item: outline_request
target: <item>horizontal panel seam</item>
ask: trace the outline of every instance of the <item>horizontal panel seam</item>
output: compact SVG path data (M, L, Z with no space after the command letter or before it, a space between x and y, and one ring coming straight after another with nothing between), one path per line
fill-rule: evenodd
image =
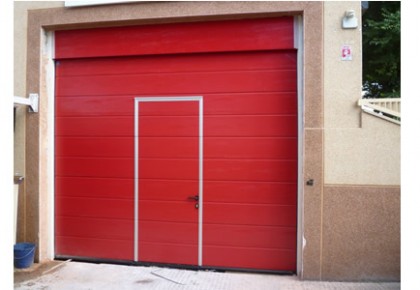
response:
M291 67L289 68L272 68L262 69L226 70L197 71L179 71L171 72L167 71L153 72L141 72L125 73L111 74L113 73L107 74L96 74L74 75L62 75L58 74L56 77L57 80L69 78L98 77L110 77L117 76L115 77L124 76L155 76L180 75L195 74L193 75L202 74L209 74L232 73L246 73L253 72L251 73L266 72L285 72L296 73L296 67Z
M79 239L96 240L101 240L118 241L127 241L131 243L132 243L132 237L129 239L125 239L107 238L89 237L74 236L66 235L57 235L56 233L55 237L58 238L75 238Z
M123 98L125 97L132 98L136 98L130 94L102 94L100 95L89 96L83 95L75 95L74 97L79 98L88 97L86 98L95 97L119 97ZM221 92L219 93L207 93L206 96L208 97L220 95L224 96L237 95L253 95L256 93L254 92L231 92L229 93L225 92ZM281 94L281 95L285 94L296 93L296 91L264 91L258 93L262 95L277 94ZM67 95L63 95L57 94L56 93L55 98L65 98L69 96ZM176 94L171 94L171 96L185 96L185 94L175 93Z
M232 91L228 91L223 91L215 92L209 91L211 92L202 91L200 94L204 96L204 100L205 99L207 95L222 94L226 95L227 94L237 94L246 93L250 94L271 93L292 93L296 94L297 92L296 90L292 90L274 91L267 90L263 91L246 91L242 92ZM87 94L85 93L83 97L101 96L105 95L103 93L99 94ZM179 92L172 92L168 91L170 92L165 92L166 95L171 95L175 96L179 95ZM142 92L143 95L156 95L161 93L151 93L148 91ZM61 97L72 97L81 96L79 95L66 95L58 93ZM119 96L122 94L120 93L118 94L107 94L107 96ZM133 99L137 92L133 92L131 93L124 93L133 95ZM182 95L191 95L195 93L190 93L186 92ZM293 82L294 84L297 82Z

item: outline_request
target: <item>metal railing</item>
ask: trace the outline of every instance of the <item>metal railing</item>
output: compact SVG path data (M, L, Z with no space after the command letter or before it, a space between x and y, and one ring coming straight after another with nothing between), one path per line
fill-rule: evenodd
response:
M375 116L397 124L401 125L401 98L384 98L382 99L359 99L358 104L362 109L365 112Z

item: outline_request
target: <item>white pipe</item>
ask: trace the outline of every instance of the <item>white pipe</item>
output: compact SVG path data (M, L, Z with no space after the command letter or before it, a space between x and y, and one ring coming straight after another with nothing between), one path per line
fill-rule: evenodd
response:
M17 230L18 212L19 192L19 185L23 180L24 179L23 176L17 175L15 175L14 180L14 244L16 244L17 236Z
M18 208L18 202L19 188L19 184L14 184L14 244L16 244L17 234L17 226Z

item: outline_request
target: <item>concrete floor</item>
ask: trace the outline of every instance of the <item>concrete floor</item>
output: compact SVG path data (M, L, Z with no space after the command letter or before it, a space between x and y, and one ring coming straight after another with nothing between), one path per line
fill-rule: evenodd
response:
M151 267L129 266L84 263L67 261L66 262L53 261L45 264L35 264L27 270L15 270L15 278L14 289L55 290L115 290L135 289L168 290L176 289L189 290L236 290L303 289L350 289L373 289L377 290L386 289L400 289L400 283L364 283L330 282L299 281L296 276L286 276L278 275L222 272L196 271Z

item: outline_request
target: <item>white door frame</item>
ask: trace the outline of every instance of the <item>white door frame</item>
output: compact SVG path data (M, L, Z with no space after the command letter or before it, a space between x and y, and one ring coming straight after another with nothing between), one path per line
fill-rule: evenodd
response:
M294 17L294 46L297 51L297 98L298 108L297 112L298 116L298 163L297 190L297 241L296 262L297 260L296 269L298 277L302 278L303 272L303 250L305 246L304 229L304 207L303 209L304 201L303 187L304 165L304 146L305 142L304 137L304 58L304 34L303 17L300 15Z
M139 135L139 104L146 102L176 102L197 101L199 106L199 127L198 131L199 145L199 156L198 169L199 175L198 179L199 189L199 198L198 202L199 206L198 211L198 223L199 227L198 232L198 266L202 266L202 256L203 210L203 96L159 96L154 97L150 96L143 96L134 98L134 261L138 262L138 240L139 242L138 219L139 215L138 208L139 196L138 179L139 171L138 166L139 148L138 150L139 143L138 139Z

